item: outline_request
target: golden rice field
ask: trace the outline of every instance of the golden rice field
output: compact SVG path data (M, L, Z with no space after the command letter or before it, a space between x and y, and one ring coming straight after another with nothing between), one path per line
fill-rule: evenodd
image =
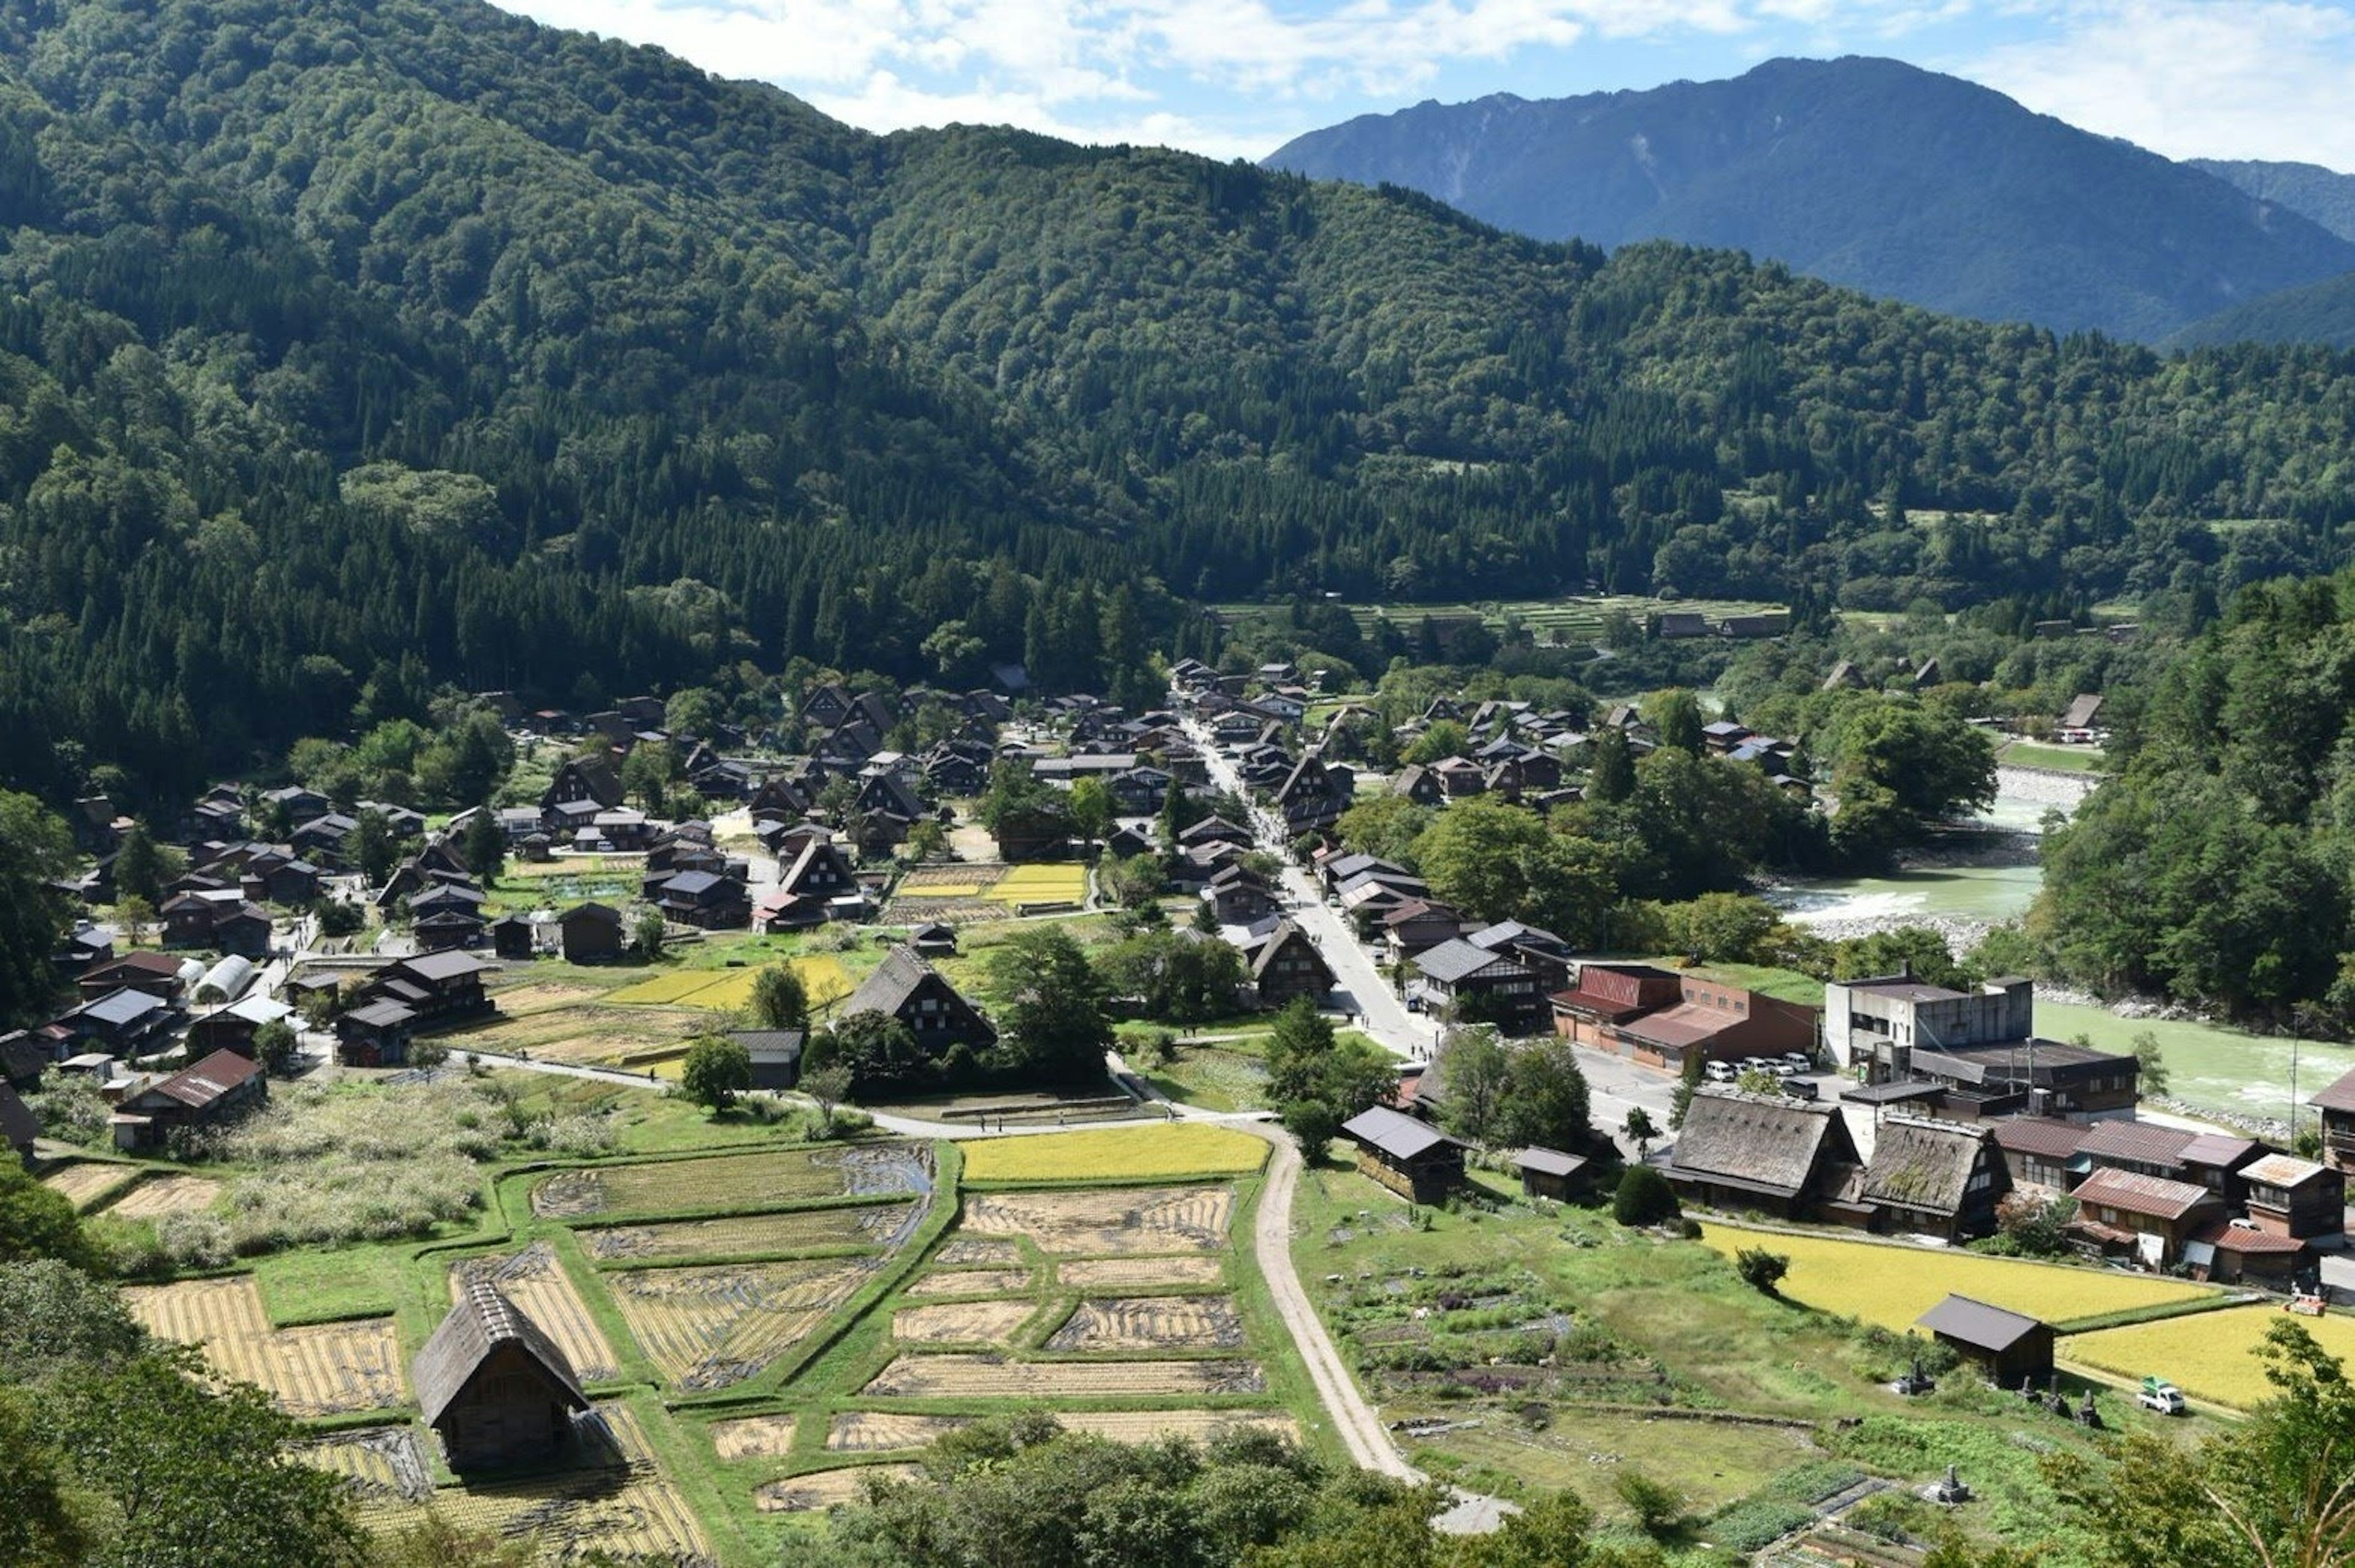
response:
M683 1006L716 1010L736 1010L749 1007L761 969L760 965L733 969L681 971L655 976L610 993L604 1000L619 1004ZM847 996L854 987L847 970L837 956L825 953L782 960L801 976L813 1007L821 1007Z
M361 1522L374 1531L394 1531L423 1522L427 1509L461 1531L529 1540L541 1564L566 1564L599 1553L625 1562L694 1563L711 1561L711 1546L683 1497L653 1460L633 1416L623 1406L599 1406L616 1439L621 1462L490 1482L476 1482L436 1488L424 1499L362 1500L358 1512Z
M643 1225L583 1229L576 1232L592 1257L603 1264L760 1256L890 1245L921 1216L921 1208L906 1201Z
M977 1193L967 1197L961 1223L966 1232L987 1235L1027 1237L1044 1253L1066 1256L1147 1254L1156 1253L1213 1252L1224 1246L1232 1215L1233 1191L1221 1186Z
M901 1342L925 1345L979 1344L1010 1345L1014 1334L1037 1310L1036 1304L1027 1299L1011 1299L936 1303L901 1307L891 1316L891 1338Z
M610 1381L618 1376L618 1362L609 1341L548 1243L535 1243L518 1253L466 1259L452 1266L453 1299L459 1285L472 1278L487 1277L500 1294L550 1336L584 1384Z
M86 1210L135 1179L140 1173L137 1167L82 1161L68 1164L41 1178L42 1184L63 1196L79 1210Z
M1257 1172L1265 1160L1270 1145L1256 1136L1227 1127L1190 1123L1163 1124L969 1141L959 1144L964 1155L964 1179L969 1181L1007 1181L1163 1179Z
M551 1175L534 1187L531 1200L535 1213L543 1218L584 1218L595 1215L684 1213L844 1196L914 1195L928 1185L920 1153L904 1145L879 1144L849 1147L780 1150L678 1160L582 1168Z
M634 1338L667 1381L683 1389L713 1389L745 1381L812 1331L849 1298L875 1266L870 1259L845 1259L712 1267L639 1270L607 1276L609 1288Z
M1075 865L1025 865L1015 866L989 890L995 901L1010 906L1028 903L1065 902L1078 904L1085 898L1086 878L1084 868Z
M1090 1360L1018 1361L982 1353L905 1354L894 1360L866 1387L865 1394L877 1397L1063 1399L1114 1399L1136 1396L1264 1392L1264 1378L1256 1364L1234 1360Z
M718 1457L730 1461L749 1458L782 1457L791 1452L796 1419L789 1414L772 1414L730 1419L713 1423L709 1431Z
M392 1320L389 1317L331 1323L279 1330L272 1330L251 1275L125 1289L125 1302L140 1323L159 1339L202 1346L207 1361L222 1376L252 1382L269 1392L286 1413L307 1418L369 1411L400 1404L406 1388Z
M1710 1223L1704 1231L1705 1243L1729 1257L1742 1248L1761 1246L1791 1258L1791 1268L1781 1287L1782 1295L1814 1307L1903 1331L1948 1294L1959 1294L2057 1325L2115 1312L2205 1301L2221 1293L2210 1287L2150 1277L1925 1248L1905 1248L1816 1236L1758 1232Z
M173 1174L148 1177L113 1203L109 1212L120 1219L155 1219L172 1213L202 1211L210 1208L221 1191L223 1183L208 1178Z
M2149 1375L2166 1377L2192 1397L2242 1408L2252 1406L2276 1392L2264 1379L2257 1350L2269 1327L2287 1317L2276 1306L2249 1306L2071 1336L2059 1342L2061 1359L2134 1380ZM2333 1314L2321 1318L2286 1318L2307 1330L2325 1350L2345 1361L2355 1362L2355 1318Z

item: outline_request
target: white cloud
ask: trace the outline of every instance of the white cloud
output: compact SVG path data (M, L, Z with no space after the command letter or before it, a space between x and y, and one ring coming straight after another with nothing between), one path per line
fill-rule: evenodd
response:
M2338 6L2291 0L2077 0L2047 8L2045 36L1998 48L1950 68L2004 91L2028 106L2093 131L2125 138L2168 155L2293 159L2355 171L2355 16Z

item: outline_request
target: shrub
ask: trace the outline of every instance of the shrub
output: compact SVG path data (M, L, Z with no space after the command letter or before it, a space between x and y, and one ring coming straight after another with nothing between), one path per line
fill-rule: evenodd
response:
M1622 1469L1614 1479L1614 1489L1621 1501L1627 1506L1640 1531L1656 1541L1664 1540L1675 1533L1681 1523L1685 1510L1685 1499L1676 1488L1633 1469Z
M1735 1254L1736 1270L1742 1280L1763 1294L1772 1296L1778 1295L1779 1284L1787 1274L1791 1265L1790 1256L1761 1248L1742 1248Z
M1759 1552L1783 1537L1809 1524L1816 1517L1812 1509L1784 1501L1755 1497L1734 1503L1720 1512L1710 1523L1709 1537L1719 1547L1745 1556Z
M1654 1167L1638 1164L1627 1169L1620 1180L1614 1200L1614 1217L1620 1224L1633 1228L1658 1224L1679 1216L1679 1205L1665 1177Z

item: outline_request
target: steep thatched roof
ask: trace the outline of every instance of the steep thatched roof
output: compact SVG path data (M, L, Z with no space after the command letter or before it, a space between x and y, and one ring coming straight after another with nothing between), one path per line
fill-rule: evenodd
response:
M1884 1119L1876 1134L1874 1153L1865 1173L1862 1196L1866 1201L1952 1217L1961 1210L1971 1176L1980 1161L1990 1136L1986 1129L1892 1115Z
M1693 1095L1674 1147L1670 1173L1786 1198L1796 1195L1806 1185L1820 1157L1853 1162L1855 1147L1837 1106L1793 1101L1784 1097L1705 1090Z
M411 1380L427 1424L437 1424L494 1350L506 1344L515 1344L541 1365L575 1411L587 1411L591 1404L564 1353L542 1329L484 1278L471 1278L460 1285L456 1304L417 1354L411 1365Z

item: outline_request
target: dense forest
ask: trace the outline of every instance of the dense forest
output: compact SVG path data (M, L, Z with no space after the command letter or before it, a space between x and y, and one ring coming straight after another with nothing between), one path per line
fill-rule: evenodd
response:
M541 27L472 2L10 0L0 14L0 783L59 797L93 780L158 797L302 736L421 712L437 685L517 688L570 702L736 677L792 657L968 684L1017 659L1049 686L1136 687L1145 650L1204 651L1214 634L1191 603L1321 591L1408 601L1575 588L1780 596L1797 590L1856 607L2232 587L2342 559L2355 487L2334 457L2355 433L2355 361L2321 351L2217 350L2186 358L1879 304L1735 256L1654 244L1614 255L1507 237L1412 194L1324 185L1157 150L1085 149L999 130L864 135L762 86L719 82L658 53Z

